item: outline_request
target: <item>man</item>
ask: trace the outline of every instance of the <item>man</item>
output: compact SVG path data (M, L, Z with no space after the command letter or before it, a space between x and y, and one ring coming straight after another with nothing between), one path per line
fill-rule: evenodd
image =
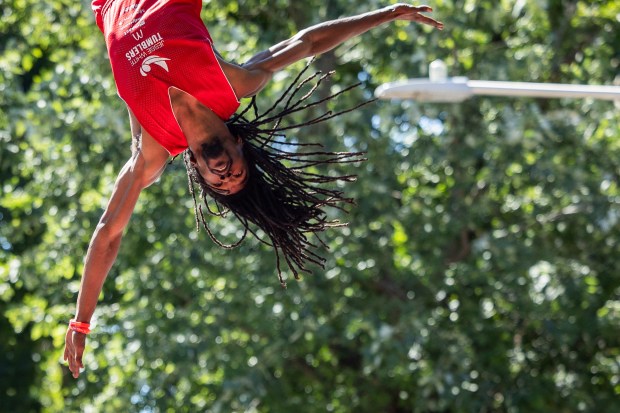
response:
M330 226L323 216L323 208L347 200L340 192L320 188L320 184L335 180L327 177L302 175L286 168L280 161L286 159L308 164L306 160L278 150L271 152L265 150L272 136L286 128L275 127L266 131L258 126L279 121L285 115L299 110L299 106L288 101L280 115L269 116L270 109L251 122L238 115L229 120L238 108L240 98L253 96L263 88L276 71L302 59L329 51L341 43L374 27L396 20L409 20L442 29L443 24L420 13L432 11L430 7L399 4L356 16L327 22L303 30L291 38L257 54L242 66L226 62L214 51L212 39L200 18L201 0L94 0L93 7L98 25L104 34L119 95L127 103L134 145L131 156L119 174L110 199L90 242L78 298L75 319L71 321L66 336L65 358L74 377L79 377L86 336L102 285L118 253L123 232L129 221L141 191L159 178L170 157L183 153L190 179L190 188L196 206L195 183L201 188L201 197L207 203L207 194L242 221L249 232L248 223L256 225L266 233L277 255L279 268L279 250L296 276L296 268L303 271L305 262L320 262L320 258L310 251L305 233L320 231ZM326 153L328 160L310 164L347 161L349 155ZM202 220L213 239L200 209L196 207L197 220ZM312 122L325 120L329 116L321 116Z

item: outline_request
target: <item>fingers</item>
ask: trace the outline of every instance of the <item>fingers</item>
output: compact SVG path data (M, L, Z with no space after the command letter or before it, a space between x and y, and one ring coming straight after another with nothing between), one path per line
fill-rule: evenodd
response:
M76 363L75 359L72 355L69 360L69 370L71 371L72 375L74 378L78 378L79 376L79 368Z
M80 370L84 368L82 360L85 344L85 336L84 334L69 330L66 335L66 339L64 355L64 360L68 362L68 366L74 378L79 378Z
M83 369L84 367L82 361L82 352L79 352L81 353L76 354L75 360L77 365L79 369Z
M399 3L394 6L396 10L401 12L402 13L420 13L424 12L425 13L432 12L433 10L431 6L425 5L417 6L413 6L408 4L400 3Z
M70 358L69 363L69 368L72 373L74 378L78 378L80 373L80 369L83 369L82 358L80 353L80 355L76 354L72 354Z
M443 23L436 20L428 16L423 15L418 13L426 12L429 13L433 11L432 7L425 5L421 5L423 6L415 7L416 11L414 14L414 20L417 22L435 27L442 30L444 26Z
M436 20L427 16L422 15L418 14L420 15L417 15L415 21L419 22L420 23L429 25L435 27L440 30L443 30L444 26L443 23Z
M398 4L396 8L401 10L401 15L400 19L414 21L418 23L429 25L443 31L444 26L443 23L420 13L429 13L433 11L432 7L428 6L429 5L414 6L403 4Z
M80 370L84 368L82 360L85 344L85 339L86 335L78 332L73 332L73 341L75 348L75 354L73 360L75 370L72 370L76 379L79 376Z
M68 362L68 366L73 376L73 377L77 377L76 374L75 361L74 352L73 337L73 333L69 328L66 334L65 341L64 360ZM79 370L78 372L79 376Z
M418 12L431 12L433 11L432 7L431 7L427 5L421 5L413 8Z
M68 355L68 366L74 378L78 378L79 376L79 370L80 368L76 360L75 353L71 350Z
M66 355L65 360L68 361L68 366L74 378L77 378L79 375L79 367L76 362L75 354L71 351L66 350Z

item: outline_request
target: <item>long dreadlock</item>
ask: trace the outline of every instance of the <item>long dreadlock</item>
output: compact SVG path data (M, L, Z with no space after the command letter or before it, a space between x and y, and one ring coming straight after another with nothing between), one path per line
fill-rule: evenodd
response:
M248 167L249 177L244 189L233 195L223 195L213 191L190 161L190 149L186 150L183 155L188 174L189 189L193 199L197 228L202 224L212 240L221 247L228 249L237 247L250 232L261 242L275 248L278 276L281 286L287 287L282 275L281 261L282 257L297 280L301 272L310 273L306 263L314 263L323 268L325 260L312 250L318 247L308 239L308 234L315 234L319 244L327 247L317 234L327 228L347 225L326 219L324 207L332 207L343 210L345 205L354 203L353 199L346 197L342 191L328 188L326 184L338 181L355 181L355 175L330 176L309 172L308 168L321 165L359 162L364 160L362 152L330 152L322 150L322 145L314 143L297 143L285 142L285 131L319 123L354 110L372 101L366 101L352 108L334 113L327 111L305 122L281 125L283 120L293 114L313 108L355 88L358 84L346 88L325 98L311 102L308 101L323 81L334 73L317 72L300 81L312 62L311 60L270 108L260 114L254 97L244 110L226 122L230 132L244 141L243 150ZM203 201L209 214L222 217L231 211L244 227L244 233L236 243L228 246L218 240L209 227L202 206L197 203L196 184L200 190L198 197ZM312 86L308 92L294 101L308 83ZM266 235L268 240L258 235L253 226L260 228ZM248 120L247 115L253 112L253 120ZM216 205L212 209L211 198ZM280 112L273 113L280 106Z

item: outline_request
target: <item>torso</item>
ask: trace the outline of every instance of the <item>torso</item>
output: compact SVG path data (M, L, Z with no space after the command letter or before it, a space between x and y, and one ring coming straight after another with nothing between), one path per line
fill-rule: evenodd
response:
M175 155L187 148L187 143L172 113L167 89L173 86L189 93L225 121L235 112L239 105L236 95L214 52L210 35L200 18L201 0L107 0L95 0L93 4L98 24L104 33L119 95L132 110L142 127L171 154ZM225 67L227 71L234 72L234 68Z

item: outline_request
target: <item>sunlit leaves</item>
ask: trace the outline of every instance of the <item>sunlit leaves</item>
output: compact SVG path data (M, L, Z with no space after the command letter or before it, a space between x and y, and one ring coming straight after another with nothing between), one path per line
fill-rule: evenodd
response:
M253 239L232 251L218 249L204 232L196 233L184 168L176 159L161 179L142 195L95 313L95 332L89 338L83 376L74 382L60 362L66 322L73 314L85 250L120 168L130 154L127 117L115 92L102 37L86 2L35 3L15 0L0 6L0 316L3 375L1 401L17 411L258 411L262 412L439 411L617 411L620 388L618 361L619 286L618 171L620 124L614 104L596 101L477 98L458 105L378 102L320 127L292 132L290 139L321 142L332 150L365 150L370 161L345 168L360 177L345 190L358 201L348 216L332 210L329 215L349 222L349 227L325 233L327 267L282 290L276 280L274 255ZM434 2L435 16L447 24L442 33L402 22L377 28L314 63L327 71L338 65L331 91L362 80L363 88L341 98L335 105L347 108L371 97L374 87L383 82L427 75L429 61L440 57L447 62L450 74L473 78L610 84L618 72L618 4L607 1ZM221 53L239 63L312 23L385 5L379 2L238 2L205 1L202 13ZM271 103L301 65L278 74L260 97L261 105ZM230 219L212 219L209 225L226 241L236 240L240 227Z

